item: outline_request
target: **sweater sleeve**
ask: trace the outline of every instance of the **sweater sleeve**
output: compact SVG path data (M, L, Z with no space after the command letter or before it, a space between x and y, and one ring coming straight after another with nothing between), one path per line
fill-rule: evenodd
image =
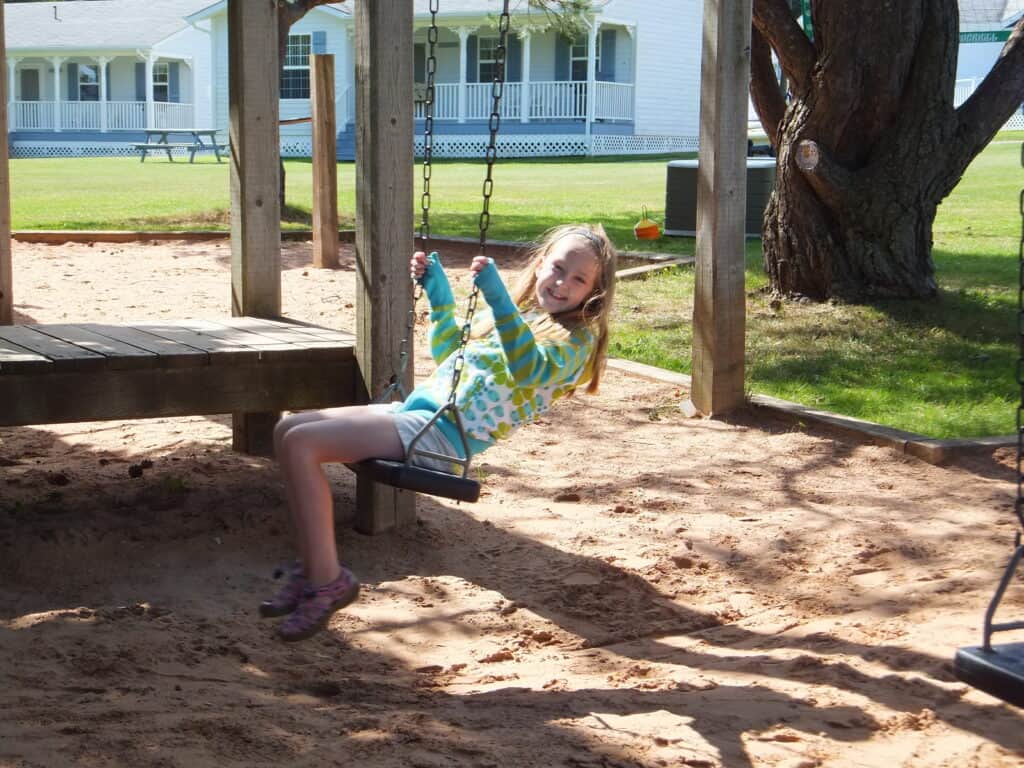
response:
M441 363L458 347L461 340L461 330L456 323L454 312L455 307L453 293L449 281L436 252L432 252L428 257L427 269L420 281L427 295L431 308L430 320L431 324L429 336L432 356L436 363Z
M476 277L476 282L493 312L497 331L508 361L510 372L518 385L529 387L552 385L575 379L586 363L593 348L593 335L588 329L578 329L563 340L545 340L538 342L533 332L512 300L492 260Z

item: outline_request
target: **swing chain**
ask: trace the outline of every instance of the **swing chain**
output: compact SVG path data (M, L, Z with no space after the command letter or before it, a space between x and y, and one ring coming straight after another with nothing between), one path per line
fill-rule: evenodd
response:
M504 0L502 13L498 23L499 41L495 53L495 65L492 86L492 110L489 122L489 141L485 156L486 174L482 189L483 207L479 219L480 236L479 243L480 255L485 255L486 251L487 232L490 221L490 202L493 191L493 169L497 156L497 136L500 125L500 114L504 83L508 34L510 25L509 0ZM447 405L454 409L458 385L465 365L465 351L471 336L472 322L476 309L480 292L479 288L475 283L468 296L466 316L462 327L460 343L453 364L452 377Z

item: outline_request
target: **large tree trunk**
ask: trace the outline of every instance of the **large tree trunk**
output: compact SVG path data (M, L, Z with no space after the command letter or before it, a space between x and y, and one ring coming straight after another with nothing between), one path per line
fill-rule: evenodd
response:
M810 42L793 19L788 0L755 0L751 90L753 101L778 155L776 185L764 219L763 238L765 266L772 290L781 295L858 300L874 297L928 298L938 291L931 257L932 227L938 204L952 190L970 161L1020 104L1022 92L1020 29L1016 30L1003 53L1001 84L990 83L997 70L959 111L952 106L959 27L956 0L914 0L884 5L868 2L813 2L814 42ZM775 51L792 89L788 103L783 100L771 67L769 44Z

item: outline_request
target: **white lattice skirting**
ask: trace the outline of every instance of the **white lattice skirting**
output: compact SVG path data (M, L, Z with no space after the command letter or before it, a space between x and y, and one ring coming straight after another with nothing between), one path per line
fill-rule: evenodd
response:
M130 144L73 142L59 144L50 142L15 142L11 145L10 152L11 158L47 158L68 157L139 156L139 152ZM171 151L174 156L187 156L188 152L183 148L173 148ZM165 150L160 150L159 155L166 159Z
M697 151L697 137L602 135L592 136L589 143L587 137L578 135L553 134L549 135L522 135L499 137L497 141L498 154L503 157L523 157L652 154ZM485 135L434 136L433 153L435 157L463 158L476 158L484 156L489 137ZM422 154L424 147L423 136L416 136L414 146L417 156Z

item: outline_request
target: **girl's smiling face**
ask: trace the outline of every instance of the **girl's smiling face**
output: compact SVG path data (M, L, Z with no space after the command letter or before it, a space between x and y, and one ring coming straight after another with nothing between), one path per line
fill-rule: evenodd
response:
M556 242L547 253L537 268L535 294L537 304L548 313L555 314L572 310L580 306L594 291L600 271L598 259L590 242L581 235L567 235Z

